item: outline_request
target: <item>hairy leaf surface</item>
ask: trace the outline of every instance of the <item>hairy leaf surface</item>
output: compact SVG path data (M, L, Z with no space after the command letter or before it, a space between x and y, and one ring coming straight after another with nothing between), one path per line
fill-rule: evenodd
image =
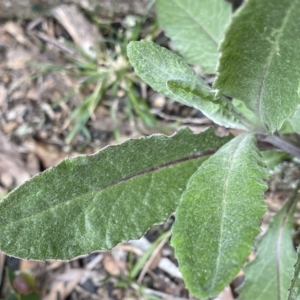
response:
M176 211L176 219L173 229L172 243L187 287L194 295L200 298L205 298L216 295L233 279L244 263L252 248L253 239L259 232L259 223L266 209L263 200L263 191L267 188L261 179L266 177L267 173L259 153L256 147L254 137L246 134L237 137L224 146L215 154L202 164L189 181L186 190L182 196L181 201Z
M183 99L189 100L189 102L196 103L200 103L204 101L208 102L206 105L208 109L205 115L212 120L217 124L227 127L245 129L248 124L245 126L238 121L237 111L230 101L229 101L223 97L215 98L215 94L212 89L209 93L204 92L196 85L185 81L179 80L168 80L167 85L168 89L175 95Z
M288 291L293 273L293 267L296 261L296 253L294 249L292 241L293 221L293 215L296 207L295 194L290 199L275 216L271 219L269 228L264 236L259 241L257 245L257 256L255 260L245 266L245 281L241 288L237 291L240 293L239 300L250 300L248 299L265 300L273 299L280 300L286 300Z
M287 300L299 300L300 294L300 249L298 245L298 258L296 263L294 267L294 276L291 283Z
M228 29L221 47L221 56L217 78L214 85L221 93L244 101L247 106L258 115L261 122L267 126L272 133L280 128L286 118L291 117L300 101L299 93L300 79L300 37L299 33L300 23L300 0L249 0L237 13Z
M222 126L239 128L244 129L243 125L229 113L224 114L225 103L222 108L220 103L212 101L213 90L177 55L168 50L153 43L145 41L141 41L139 42L132 42L128 45L127 52L130 61L138 75L155 90L174 100L184 104L201 110L203 114L210 118L216 123ZM184 93L184 90L176 88L176 85L173 89L167 83L170 81L187 83L188 85L196 88L198 92L198 97L192 97L188 93Z
M179 131L171 137L160 135L154 135L150 137L127 141L120 145L107 147L93 155L67 159L58 165L35 177L12 192L0 202L0 249L10 255L24 258L39 259L67 259L96 250L113 248L117 243L140 237L153 223L165 221L175 209L190 177L207 157L213 149L217 149L232 137L222 138L216 137L212 129L207 130L200 134L194 134L186 128Z
M223 37L225 26L229 23L231 16L231 5L227 2L223 0L200 0L196 1L192 0L156 0L156 9L159 22L161 26L174 43L175 47L186 58L189 63L200 65L205 73L215 73L219 55L218 50L219 43Z

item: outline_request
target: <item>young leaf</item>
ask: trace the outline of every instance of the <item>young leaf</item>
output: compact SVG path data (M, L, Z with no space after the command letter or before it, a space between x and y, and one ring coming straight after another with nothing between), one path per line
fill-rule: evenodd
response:
M253 240L259 232L259 223L265 211L265 206L263 202L263 191L267 188L261 179L268 176L259 153L255 145L253 136L244 134L237 137L224 146L215 154L205 161L189 180L186 190L183 194L179 205L176 211L176 219L173 229L172 245L174 246L176 256L187 287L197 297L204 298L216 295L233 279L244 263L251 250Z
M289 292L287 300L298 300L300 296L300 249L298 246L298 258L296 263L294 267L294 276L292 280L291 285L289 289Z
M204 91L199 87L195 84L191 85L190 83L180 80L168 80L167 85L168 89L175 95L183 99L189 100L192 103L200 103L207 100L206 107L207 109L205 115L212 120L217 124L227 127L243 129L245 130L248 124L245 123L246 127L238 121L238 117L236 114L238 112L232 104L228 100L223 97L215 99L215 94L212 90L207 93L207 91Z
M275 216L271 219L269 228L264 236L259 241L257 245L257 258L253 261L245 266L245 283L237 290L240 293L239 300L250 300L248 299L265 300L273 299L282 300L286 300L288 290L293 273L293 269L296 259L296 253L294 249L292 241L293 221L293 216L297 202L297 190L288 201Z
M243 125L229 113L224 114L224 110L218 103L214 103L212 100L213 91L180 57L168 50L150 42L144 41L132 42L128 45L127 52L130 61L138 75L155 90L163 94L168 97L186 105L199 109L205 115L209 118L213 118L213 121L222 126L244 129ZM193 97L182 90L174 88L173 91L169 81L177 82L181 81L186 83L190 86L197 88L198 93L198 97Z
M96 250L113 248L117 243L140 237L150 226L157 222L165 221L175 209L190 177L207 157L213 149L217 149L232 137L220 138L215 136L211 128L200 134L194 134L186 128L179 131L171 137L160 135L154 135L150 137L127 141L120 145L107 147L93 155L67 159L55 167L47 170L16 189L0 202L0 249L10 255L24 258L37 259L67 259Z
M256 113L262 123L266 125L271 133L279 129L287 117L291 117L300 103L299 91L300 81L300 53L299 49L300 43L300 36L298 32L300 25L300 0L248 0L243 8L239 10L228 29L221 47L221 57L218 69L218 75L214 85L221 93L244 101L249 108Z
M175 46L179 51L186 58L189 63L200 65L205 73L215 73L219 55L218 51L218 47L223 35L225 27L229 22L231 17L231 5L227 2L223 0L202 0L198 1L182 0L156 0L156 9L159 22L161 26L174 43Z

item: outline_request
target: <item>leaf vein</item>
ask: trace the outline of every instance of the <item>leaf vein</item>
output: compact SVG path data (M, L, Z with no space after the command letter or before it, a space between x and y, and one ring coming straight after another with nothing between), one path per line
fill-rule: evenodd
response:
M280 39L281 39L283 31L288 21L290 15L295 5L296 1L294 0L291 4L289 8L287 10L286 14L283 19L282 24L278 30L277 31L276 36L274 41L269 41L272 45L265 65L259 87L257 99L256 101L257 105L257 109L260 120L263 121L262 114L262 96L266 79L269 72L269 69L273 59L274 55L278 52Z
M112 187L119 184L135 178L139 176L157 171L161 169L165 168L182 163L183 163L190 160L195 160L212 154L216 151L211 150L207 150L209 151L206 151L189 156L178 159L170 162L155 166L147 170L142 171L135 174L130 175L115 182L107 185L103 187L98 190L93 190L88 192L83 195L82 194L78 196L57 204L53 206L49 206L48 208L41 211L33 215L18 219L19 220L12 222L15 223L19 223L23 221L32 219L39 215L42 215L47 212L50 212L63 207L70 204L73 200L74 201L78 200L85 196L91 195L94 193L100 192L104 190ZM11 223L7 223L4 225L0 226L0 228L6 227L6 226Z
M204 33L205 34L211 39L214 44L218 46L219 44L217 40L204 28L202 24L189 13L185 8L180 5L175 1L173 0L173 2L178 8L182 10L182 12L186 13L186 15L192 19L199 27Z
M219 273L220 264L221 250L221 244L223 233L223 224L224 220L226 217L226 200L229 180L230 170L231 172L233 166L232 161L233 161L238 148L239 148L239 144L237 144L233 150L229 160L228 161L226 173L224 177L224 181L222 193L222 198L223 200L221 204L222 213L221 217L220 226L220 230L218 246L217 253L216 265L216 269L215 274ZM215 286L216 281L217 277L215 276L214 275L212 282L212 286Z

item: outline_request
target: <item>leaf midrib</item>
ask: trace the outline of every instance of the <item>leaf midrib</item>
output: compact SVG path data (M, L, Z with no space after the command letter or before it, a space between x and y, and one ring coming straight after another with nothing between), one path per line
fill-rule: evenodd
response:
M145 61L147 61L150 65L159 70L168 78L164 84L168 83L167 82L167 81L176 80L182 80L182 73L180 74L179 75L177 71L175 75L174 74L166 71L167 70L170 68L164 68L159 65L159 66L150 58L149 58L143 54L143 50L139 53L140 55L140 60ZM189 67L189 71L192 71L195 79L191 82L197 83L201 85L201 81L199 80L197 76L199 76L190 68ZM165 86L163 92L161 88L158 88L162 91L157 91L164 94L164 90L167 88ZM204 86L208 88L208 90L211 90L207 84L203 84L203 88ZM181 63L182 63L178 56L177 60L180 60L180 64ZM152 83L149 83L150 86L152 86ZM146 71L149 73L149 70ZM188 67L187 64L186 67ZM183 75L186 76L186 74ZM190 73L189 76L191 76ZM144 81L147 82L147 80Z
M259 118L262 122L264 125L264 122L262 118L262 95L264 87L265 81L269 72L269 69L274 56L279 45L280 40L282 36L282 33L287 23L288 19L289 16L296 2L296 0L294 0L291 4L289 8L287 10L286 14L283 19L282 24L279 28L275 39L272 43L269 55L268 55L266 63L263 72L258 91L258 94L256 102L257 106L257 110L259 117Z
M173 3L184 12L185 12L187 16L191 18L199 27L203 32L203 33L207 35L208 38L212 40L213 43L217 46L219 45L218 41L204 28L202 24L197 21L199 20L196 20L186 9L185 11L185 7L180 6L176 1L172 0Z
M223 232L223 221L226 215L226 201L222 201L221 205L222 209L222 212L220 226L220 231L218 247L217 252L218 253L216 262L216 266L214 274L215 274L213 279L212 282L211 286L214 288L217 277L218 271L220 267L220 260L221 254L220 256L221 250L221 244ZM234 149L228 161L226 172L224 177L224 181L222 193L222 199L225 199L226 197L229 178L230 177L229 175L231 170L234 165L232 162L234 159L237 151L240 145L240 144L244 139L238 143L237 144Z
M84 196L88 196L90 194L100 192L113 186L115 186L121 183L143 175L146 174L150 173L178 164L186 162L191 160L195 160L207 156L211 155L216 152L214 151L216 150L207 150L209 151L204 151L200 153L194 154L195 155L185 157L172 161L159 165L153 167L143 171L138 172L138 173L127 176L113 183L107 185L103 187L98 190L96 189L80 195L69 200L57 204L30 216L19 219L1 226L0 227L1 228L3 228L12 223L14 224L19 223L50 211L57 209L58 207L62 207L68 204L72 201L76 201Z

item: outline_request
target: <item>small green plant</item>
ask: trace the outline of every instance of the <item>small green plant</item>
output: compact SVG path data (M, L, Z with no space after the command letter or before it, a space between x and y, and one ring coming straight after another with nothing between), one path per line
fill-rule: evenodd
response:
M0 249L10 255L31 259L68 259L96 250L113 248L117 243L138 238L153 224L164 221L175 211L176 215L171 241L185 282L192 294L203 299L216 295L229 284L243 266L252 249L254 239L260 233L259 225L266 208L263 199L268 173L260 152L266 143L292 156L300 157L300 147L290 142L284 132L299 133L299 122L300 42L300 0L249 0L232 16L231 3L221 0L156 0L159 22L184 58L148 41L131 42L126 51L137 74L154 89L173 99L198 109L217 124L230 128L240 129L243 133L237 136L217 137L211 127L197 135L185 127L170 137L159 134L125 142L117 146L110 146L93 155L67 159L17 188L0 202ZM271 221L267 232L256 244L257 258L245 266L245 282L239 290L239 299L251 300L300 299L300 258L292 271L297 258L292 241L292 220L299 194L299 184L288 201ZM213 87L208 86L186 63L200 64L204 73L217 74Z
M86 125L89 120L93 115L95 110L104 99L112 99L121 94L126 104L127 109L126 115L134 122L134 114L138 116L146 126L152 127L155 126L155 119L151 113L147 103L138 94L135 85L139 80L129 63L126 54L126 46L129 41L136 40L141 33L145 18L135 20L126 30L116 30L110 27L106 27L102 24L97 24L102 32L106 29L106 34L110 37L101 39L100 48L95 58L73 43L67 43L75 54L66 56L67 61L67 65L62 65L46 63L30 63L35 70L32 76L33 79L49 72L58 72L63 73L71 78L75 78L77 82L73 90L68 92L61 101L65 101L74 94L82 95L83 101L71 114L69 120L71 124L71 129L66 139L70 143L80 131L85 137L89 141L91 137ZM119 121L114 116L117 114L115 106L111 105L111 114L115 123L115 133L116 139L119 135L117 129Z

